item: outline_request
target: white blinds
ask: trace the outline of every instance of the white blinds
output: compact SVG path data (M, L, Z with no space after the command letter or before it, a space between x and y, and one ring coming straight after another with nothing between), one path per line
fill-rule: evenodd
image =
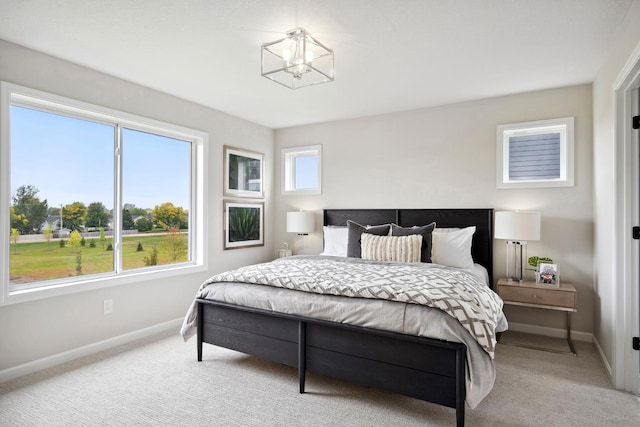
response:
M530 180L546 180L559 179L561 176L561 133L552 132L552 133L522 135L509 137L509 181Z

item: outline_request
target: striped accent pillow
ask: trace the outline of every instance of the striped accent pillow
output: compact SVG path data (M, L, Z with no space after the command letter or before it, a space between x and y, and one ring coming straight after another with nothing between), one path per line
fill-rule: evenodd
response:
M419 234L404 236L381 236L367 233L363 233L361 237L361 258L369 260L382 261L405 262L421 262L421 249L423 236Z

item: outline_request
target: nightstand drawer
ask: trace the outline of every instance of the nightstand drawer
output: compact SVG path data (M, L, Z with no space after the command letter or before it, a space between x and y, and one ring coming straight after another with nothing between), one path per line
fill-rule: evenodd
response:
M499 286L499 295L505 300L524 303L545 305L572 308L575 308L575 293L558 291L558 289L547 289L512 286Z

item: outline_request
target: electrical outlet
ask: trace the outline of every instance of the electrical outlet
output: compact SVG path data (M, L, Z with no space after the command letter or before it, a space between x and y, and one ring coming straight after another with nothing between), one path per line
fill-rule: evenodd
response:
M113 300L111 299L107 299L109 300L104 300L103 305L104 311L104 315L113 313Z

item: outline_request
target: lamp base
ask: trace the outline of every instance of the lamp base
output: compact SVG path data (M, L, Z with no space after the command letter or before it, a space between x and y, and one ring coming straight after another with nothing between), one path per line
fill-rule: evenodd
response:
M524 272L527 270L523 267L527 256L527 241L507 241L507 274L506 274L508 282L512 282L516 281L522 284L525 280Z

